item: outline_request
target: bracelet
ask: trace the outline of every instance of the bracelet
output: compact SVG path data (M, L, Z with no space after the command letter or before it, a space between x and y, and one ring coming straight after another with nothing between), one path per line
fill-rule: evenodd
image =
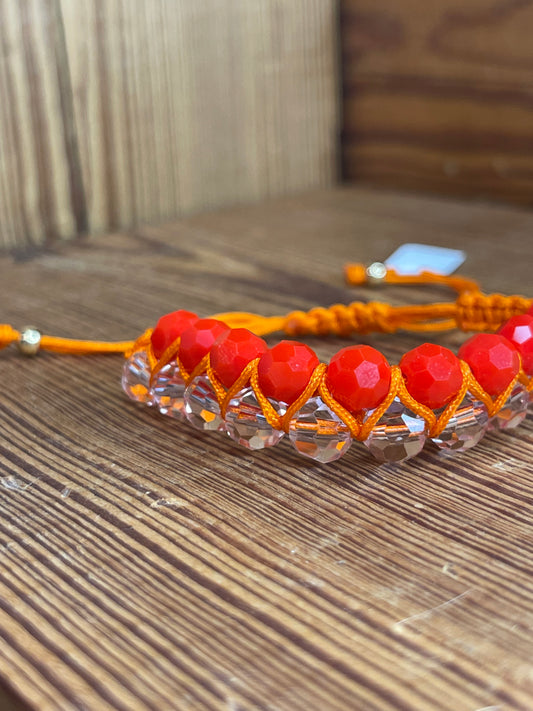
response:
M344 455L355 439L363 443L380 462L399 462L419 454L428 439L447 454L472 448L488 430L510 430L521 424L533 399L533 300L519 296L485 295L473 280L424 272L416 276L404 276L377 263L366 269L360 264L349 264L344 271L349 284L442 284L457 291L456 301L397 307L378 301L356 302L268 317L242 312L225 313L204 319L184 309L166 314L135 341L106 342L60 338L41 334L34 326L18 331L8 324L0 325L0 348L16 343L24 355L35 355L41 350L70 354L120 353L126 356L121 387L132 400L157 408L162 414L188 422L198 429L223 432L248 449L258 450L277 444L286 434L298 453L325 464ZM261 336L282 330L288 337L307 334L347 336L354 332L443 331L454 329L479 332L462 345L457 356L446 347L425 343L404 354L398 365L390 365L380 352L368 345L347 346L335 354L326 366L306 344L286 339L269 348Z
M202 319L192 312L181 310L168 313L130 345L120 344L126 355L121 387L132 400L157 408L164 415L185 421L202 430L222 432L249 449L258 450L276 445L286 434L297 452L325 464L345 455L355 439L363 443L379 462L399 462L419 454L428 439L447 455L474 447L488 430L512 430L524 420L533 394L533 300L518 296L484 295L474 280L423 273L417 276L402 276L378 263L366 269L360 264L346 266L346 277L350 284L445 284L459 293L456 301L399 307L380 302L357 302L272 317L236 312ZM380 352L368 345L352 345L338 351L326 366L309 347L299 341L283 340L269 348L261 337L279 330L290 336L307 334L348 336L352 332L442 331L454 328L479 332L462 345L457 356L445 347L424 342L404 355L398 365L390 365Z

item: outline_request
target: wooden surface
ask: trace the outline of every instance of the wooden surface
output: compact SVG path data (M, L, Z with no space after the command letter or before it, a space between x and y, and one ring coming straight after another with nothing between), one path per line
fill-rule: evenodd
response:
M533 3L529 0L470 0L466 3L380 0L342 0L343 129L343 161L345 177L375 184L460 195L482 196L531 205L533 190L533 112L532 93L533 43Z
M530 710L533 693L533 568L532 481L533 429L531 418L513 433L487 436L473 451L444 460L432 448L404 465L378 466L359 444L337 463L322 467L297 456L285 442L268 452L254 454L217 435L202 434L127 401L119 389L121 358L43 355L30 361L9 350L0 354L2 373L0 515L0 676L7 691L26 709L123 709L318 711L425 711ZM2 319L15 324L36 323L51 334L102 338L132 338L165 312L182 306L205 315L224 309L251 309L267 314L377 295L342 285L342 263L383 258L399 243L416 240L469 248L469 260L462 272L481 279L486 289L532 294L530 246L533 214L518 210L343 188L197 217L164 226L61 246L27 262L0 261L3 288ZM386 289L378 297L399 303L449 298L448 293L434 288ZM364 338L394 361L420 339L406 334ZM324 360L349 341L308 339ZM456 347L464 336L452 333L432 340Z
M336 179L338 106L337 65L338 39L334 0L304 0L297 2L230 0L104 0L1 0L0 13L0 247L17 248L51 242L89 231L98 232L174 217L186 213L330 184Z

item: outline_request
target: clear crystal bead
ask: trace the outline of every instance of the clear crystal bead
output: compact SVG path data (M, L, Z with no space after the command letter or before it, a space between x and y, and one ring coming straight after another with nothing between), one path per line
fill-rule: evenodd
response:
M153 396L154 404L159 407L160 413L176 418L181 419L185 419L184 406L184 401L185 383L180 374L179 369L174 360L163 367L157 375L153 385Z
M149 365L147 353L144 351L137 351L128 358L125 363L123 368L121 384L124 391L129 398L138 402L150 405L153 403L153 394L150 385L151 370Z
M423 448L427 437L426 424L424 420L406 407L399 399L395 398L387 410L379 420L370 433L364 443L376 459L381 462L397 462L405 460L417 455ZM367 418L371 415L370 411Z
M200 375L193 379L186 388L184 394L184 410L186 419L197 429L213 431L223 431L225 427L224 421L220 413L220 407L215 393L207 375Z
M349 429L343 421L324 403L320 397L313 397L308 400L300 410L296 412L289 425L289 437L292 444L299 453L323 463L334 461L344 455L351 445L352 441Z
M497 430L507 430L515 428L525 419L529 405L530 395L522 384L517 384L503 407L490 421L490 428Z
M457 409L456 413L450 420L441 434L431 439L438 447L449 452L464 451L476 445L488 430L489 419L486 406L471 394L467 393L463 401Z
M240 391L230 401L226 413L226 431L231 438L240 444L250 449L256 450L273 446L284 436L284 432L274 429L267 421L251 387L247 387ZM284 414L285 407L276 407L276 403L272 402L280 414Z

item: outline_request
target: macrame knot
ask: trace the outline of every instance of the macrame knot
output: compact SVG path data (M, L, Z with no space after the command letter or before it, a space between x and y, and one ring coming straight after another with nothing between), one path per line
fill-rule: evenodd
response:
M455 318L458 327L464 331L494 331L513 316L527 312L532 300L517 296L507 296L500 294L485 295L481 293L469 292L463 292L456 301L457 310Z
M379 302L354 302L348 305L336 304L328 308L316 307L307 312L295 311L289 314L286 318L283 329L287 335L302 335L307 334L322 336L331 334L339 336L347 336L354 332L361 333L368 333L374 331L390 333L396 331L396 326L390 317L391 307L387 304Z

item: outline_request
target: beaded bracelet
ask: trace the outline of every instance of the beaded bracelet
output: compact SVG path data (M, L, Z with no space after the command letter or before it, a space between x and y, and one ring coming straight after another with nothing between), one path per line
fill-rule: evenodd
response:
M366 269L357 263L345 267L349 284L444 284L458 291L454 302L398 307L375 301L292 312L285 316L264 317L235 311L204 319L189 311L178 310L161 317L155 327L144 332L135 342L80 341L41 335L37 329L28 328L20 333L8 325L0 325L0 348L16 341L24 355L35 355L40 349L63 353L125 353L126 359L122 376L122 388L132 400L157 408L163 415L187 421L198 429L225 433L239 444L254 450L274 446L287 434L296 451L319 462L332 462L345 454L355 439L363 443L380 462L398 462L419 454L428 439L446 454L474 447L488 430L510 430L522 423L533 395L533 300L518 296L484 295L474 280L423 273L417 276L402 276L378 263ZM261 336L281 330L290 336L309 334L346 336L354 332L442 331L454 328L479 332L462 345L457 356L446 347L425 343L404 354L398 365L391 366L380 352L368 345L352 345L338 351L326 366L310 348L299 341L284 340L269 348Z
M286 433L297 452L320 462L332 462L345 454L355 439L364 443L379 462L397 462L418 455L428 438L447 454L472 448L489 429L510 430L525 418L533 387L533 301L516 296L483 295L474 281L458 277L444 277L425 272L417 277L403 277L377 263L365 270L361 265L348 265L346 273L349 283L443 283L458 291L458 299L452 303L399 307L379 302L355 303L267 318L245 313L231 313L203 319L188 311L176 311L161 317L154 329L147 330L129 349L122 379L123 389L131 399L157 407L162 414L186 421L198 429L223 432L243 446L256 450L276 445ZM391 366L380 352L366 344L346 347L335 354L327 365L320 362L310 347L297 341L284 340L269 348L261 336L282 329L287 335L367 333L371 331L393 332L401 328L418 331L455 329L493 331L472 336L460 349L458 356L443 346L425 343L404 354L398 366Z

